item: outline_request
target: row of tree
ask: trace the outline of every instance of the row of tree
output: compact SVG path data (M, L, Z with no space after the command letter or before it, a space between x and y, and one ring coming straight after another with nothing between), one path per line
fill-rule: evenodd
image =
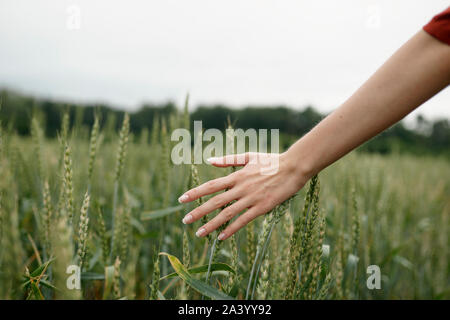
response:
M21 135L30 135L30 121L34 111L38 111L45 128L45 132L48 137L56 137L62 122L62 115L66 110L71 114L71 126L92 126L96 114L100 116L102 126L109 125L113 126L117 129L121 122L124 112L105 105L79 105L46 99L39 99L8 90L0 90L0 96L2 105L0 115L1 123L5 126ZM283 137L282 143L285 147L307 132L325 116L311 107L307 107L302 110L295 110L286 106L259 107L254 106L236 109L221 105L214 105L210 106L202 105L190 113L191 121L201 120L204 129L211 128L225 128L229 118L236 128L246 129L251 128L279 129ZM450 124L448 119L429 121L421 116L417 116L415 128L408 128L401 122L374 138L358 149L362 151L383 153L404 152L419 154L437 154L450 156ZM169 102L162 104L145 104L137 111L130 114L131 122L131 129L137 136L145 127L150 131L156 116L163 119L174 113L182 111L173 103Z

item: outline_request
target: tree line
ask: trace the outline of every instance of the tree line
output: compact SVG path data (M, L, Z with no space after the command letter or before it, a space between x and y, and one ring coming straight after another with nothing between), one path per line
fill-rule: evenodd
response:
M20 135L26 136L30 134L30 124L33 113L38 113L47 137L54 138L60 129L64 112L69 112L72 126L89 126L93 124L95 115L99 115L102 126L111 126L117 130L122 120L124 112L106 105L76 104L42 98L37 98L9 90L4 89L0 91L1 106L0 117L2 125L8 129ZM313 128L325 115L320 113L309 105L300 111L283 105L275 106L250 106L238 109L229 107L225 105L201 105L190 112L190 121L201 120L204 129L213 128L224 129L229 121L237 128L272 129L279 129L282 140L282 146L286 147ZM419 115L413 128L405 126L404 122L400 122L363 145L358 150L365 152L374 152L384 154L392 153L437 154L450 157L450 123L448 119L440 119L431 121ZM171 101L159 104L143 104L136 112L130 112L130 129L135 135L139 135L144 129L151 130L155 119L166 119L172 114L184 111Z

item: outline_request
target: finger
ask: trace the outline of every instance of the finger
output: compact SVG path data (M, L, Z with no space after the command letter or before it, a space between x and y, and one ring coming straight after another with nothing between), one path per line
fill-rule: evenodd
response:
M246 209L249 205L249 200L245 199L242 199L225 208L214 218L210 221L198 229L196 233L197 237L203 237L209 234L226 222L230 220L240 212Z
M228 155L221 157L216 157L208 158L207 161L208 162L213 165L217 167L241 166L245 166L251 159L254 155L256 153L249 152L245 153Z
M226 240L236 232L242 228L257 217L262 214L262 210L261 209L256 207L252 207L246 212L240 216L229 226L222 232L219 234L218 239L221 240Z
M189 224L194 222L198 220L202 217L223 206L232 201L237 199L239 195L237 193L233 188L212 198L200 206L194 209L185 216L182 221L185 224Z
M187 203L207 195L223 190L231 186L232 182L232 178L229 176L225 176L227 177L222 177L217 179L211 180L203 184L188 191L178 198L179 203Z

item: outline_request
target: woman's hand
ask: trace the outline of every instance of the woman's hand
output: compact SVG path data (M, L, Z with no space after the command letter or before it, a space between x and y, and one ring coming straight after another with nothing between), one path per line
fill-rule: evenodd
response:
M248 209L232 223L218 236L218 240L225 240L258 216L265 214L300 190L309 179L311 175L301 171L301 166L296 165L296 159L286 152L282 154L248 153L207 159L211 164L218 167L239 166L245 167L225 177L209 181L188 191L179 198L179 202L187 203L210 194L225 190L225 191L213 197L203 204L190 212L183 218L183 223L188 224L195 222L204 216L234 201L206 224L200 227L196 233L197 237L203 237L209 234L244 210Z

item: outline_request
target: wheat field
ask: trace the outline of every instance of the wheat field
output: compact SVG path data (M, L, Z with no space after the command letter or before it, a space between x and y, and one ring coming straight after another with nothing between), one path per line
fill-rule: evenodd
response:
M136 136L130 133L130 123L125 115L120 131L116 131L112 120L102 127L96 122L92 128L79 126L69 127L70 119L65 114L57 140L45 138L39 113L31 121L31 137L20 137L3 125L0 135L0 299L450 299L450 167L448 159L394 154L386 156L352 153L316 176L294 197L265 216L254 221L224 243L214 239L218 234L202 239L194 237L200 223L185 227L180 220L196 204L180 205L176 199L190 187L229 173L231 169L217 168L206 165L173 165L170 160L170 132L175 128L189 126L189 114L180 112L167 118L156 119L151 128ZM368 266L379 266L381 274L380 289L368 287Z

